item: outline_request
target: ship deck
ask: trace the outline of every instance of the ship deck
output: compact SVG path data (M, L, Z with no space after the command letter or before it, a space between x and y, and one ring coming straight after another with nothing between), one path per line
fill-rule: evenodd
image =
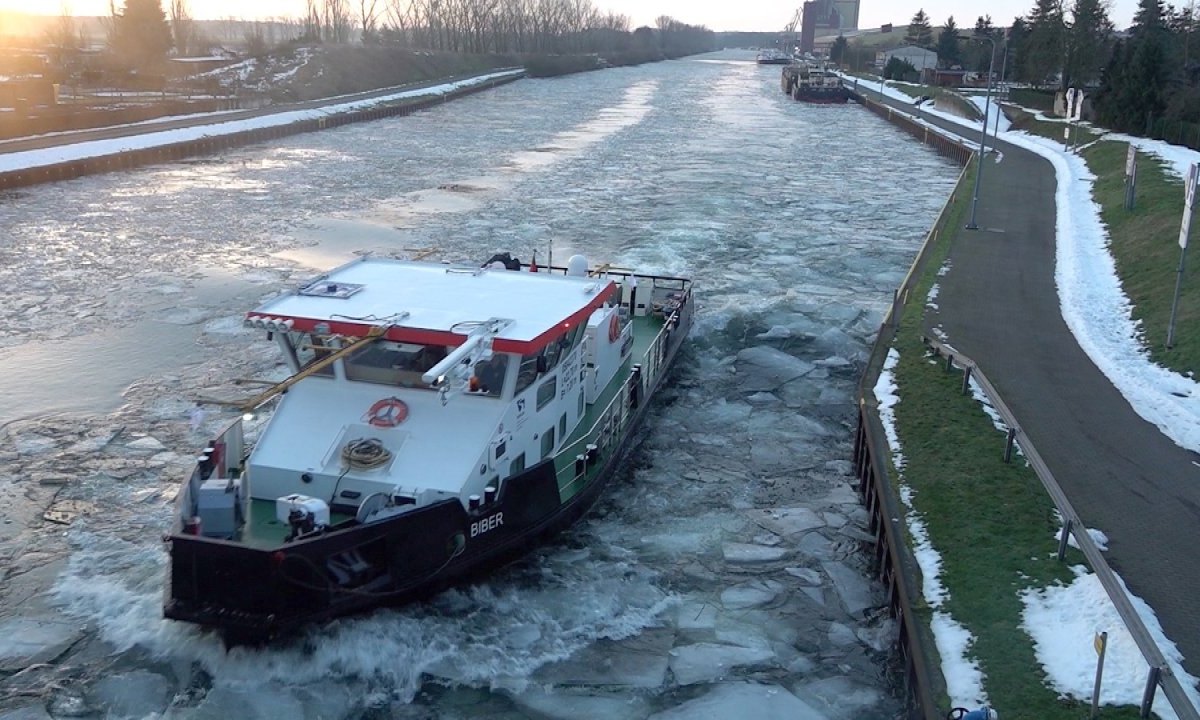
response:
M640 362L662 328L665 320L660 316L647 315L632 318L634 340L631 352L616 374L594 403L588 406L582 419L573 432L568 435L562 447L566 448L586 437L593 429L597 421L620 391L635 363ZM273 549L283 546L290 531L288 524L279 521L276 516L275 500L266 499L251 499L248 504L248 517L235 541L257 549ZM562 478L562 471L574 463L574 453L561 452L556 458L556 469ZM333 526L354 516L331 511L330 521Z

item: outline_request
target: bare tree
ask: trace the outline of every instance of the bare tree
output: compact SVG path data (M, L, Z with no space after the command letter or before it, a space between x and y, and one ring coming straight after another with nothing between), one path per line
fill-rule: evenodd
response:
M306 13L304 21L304 28L303 35L308 41L319 42L322 38L322 22L317 0L307 0Z
M170 0L170 20L175 46L180 56L185 56L195 49L194 36L194 23L191 17L187 0Z
M82 30L77 27L69 2L63 1L60 10L60 15L47 30L47 44L50 49L51 62L59 72L61 78L69 75L83 45L83 39Z
M121 14L118 10L116 4L116 0L109 0L109 16L101 18L101 25L104 30L108 44L112 46L116 38L118 24Z
M349 0L324 0L323 25L324 29L323 36L326 41L343 44L349 41L352 27L352 23Z
M359 12L360 26L362 33L362 39L364 43L372 41L376 34L378 22L378 0L359 0Z

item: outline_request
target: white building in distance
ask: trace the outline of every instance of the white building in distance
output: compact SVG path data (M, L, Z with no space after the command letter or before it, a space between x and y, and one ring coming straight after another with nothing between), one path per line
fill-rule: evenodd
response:
M914 46L904 46L893 50L877 53L876 63L879 68L884 68L893 56L912 65L919 74L927 68L936 69L938 64L938 57L937 53L927 49Z

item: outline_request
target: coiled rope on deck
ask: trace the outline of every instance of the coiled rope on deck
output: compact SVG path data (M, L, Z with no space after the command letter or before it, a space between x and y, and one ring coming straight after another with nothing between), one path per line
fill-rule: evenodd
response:
M341 452L341 459L348 469L361 470L367 470L377 468L387 464L392 457L392 453L384 447L382 441L374 438L359 438L347 442Z

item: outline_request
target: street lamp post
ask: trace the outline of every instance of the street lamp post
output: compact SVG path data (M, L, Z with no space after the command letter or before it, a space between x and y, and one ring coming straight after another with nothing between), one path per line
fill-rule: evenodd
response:
M1004 50L1000 83L1000 87L997 92L998 100L998 104L993 136L994 139L993 146L995 146L995 140L998 139L998 128L1000 115L999 102L999 98L1002 93L1006 93L1005 88L1007 65L1007 60L1009 45L1006 39Z
M976 211L983 168L988 119L990 107L990 101L995 54L995 39L989 35L976 37L975 39L987 39L991 44L987 88L985 96L985 105L983 122L981 129L977 171L971 208L971 217L966 229L971 230L977 230L978 226L976 222Z

